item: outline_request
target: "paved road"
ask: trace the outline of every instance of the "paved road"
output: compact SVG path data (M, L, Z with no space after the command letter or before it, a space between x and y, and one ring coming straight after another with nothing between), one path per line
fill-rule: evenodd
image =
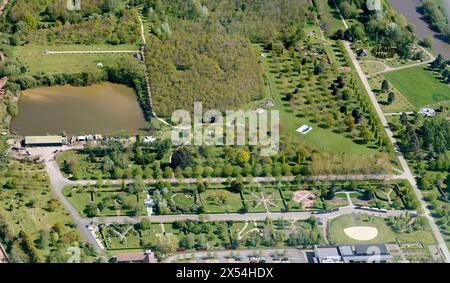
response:
M395 112L397 113L384 113L384 116L399 116L403 114L404 113L407 115L412 115L416 112Z
M421 46L420 45L416 45L428 56L429 59L428 60L423 62L419 62L414 64L405 65L397 67L390 67L383 63L385 65L385 69L382 71L377 72L369 75L371 75L371 76L383 73L386 73L395 71L402 70L414 67L426 65L432 62L436 59L430 52Z
M82 235L98 252L102 252L97 242L90 231L88 230L87 226L90 222L86 219L81 218L78 212L63 195L62 190L65 186L70 185L70 182L62 176L57 164L54 160L49 160L45 163L46 167L46 170L50 178L50 182L53 189L55 193L58 197L64 206L68 209L75 221Z
M94 51L90 50L82 51L52 51L46 50L45 49L44 54L48 55L61 54L106 54L125 53L139 53L139 50L104 50Z
M180 220L198 220L201 218L211 221L226 221L230 220L235 221L263 221L267 218L275 220L279 219L290 220L305 220L313 216L317 218L325 220L337 217L341 215L356 213L362 213L380 217L399 216L407 214L416 215L416 211L394 210L390 210L386 213L359 209L352 206L338 208L338 211L319 214L315 214L308 212L289 212L251 213L240 214L238 213L227 213L202 215L192 214L166 215L158 215L135 217L122 216L100 217L85 219L83 219L94 225L101 224L111 224L115 222L120 223L137 223L146 218L153 222L172 222Z
M348 54L353 63L360 78L381 121L383 126L385 129L390 141L394 147L404 172L402 176L410 182L419 200L425 215L429 220L432 231L445 258L445 262L450 262L450 254L446 244L439 229L431 215L431 213L427 207L427 203L424 201L423 196L417 185L415 178L410 169L404 157L401 152L397 142L391 130L390 129L384 114L377 100L376 96L373 92L370 86L367 78L350 46L350 42L345 42L345 46Z
M9 1L10 0L3 0L1 5L0 6L0 17L2 16L5 8Z

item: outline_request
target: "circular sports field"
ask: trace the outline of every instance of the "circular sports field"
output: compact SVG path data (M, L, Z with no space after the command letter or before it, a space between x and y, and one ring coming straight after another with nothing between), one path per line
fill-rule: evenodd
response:
M361 241L368 241L374 239L378 234L378 229L374 227L364 226L352 226L354 227L350 227L343 229L344 233L349 237L356 240Z

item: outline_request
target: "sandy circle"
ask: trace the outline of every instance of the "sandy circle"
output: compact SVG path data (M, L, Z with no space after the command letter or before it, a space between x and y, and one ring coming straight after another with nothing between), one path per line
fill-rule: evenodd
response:
M356 240L362 241L366 241L374 239L378 234L378 232L377 228L364 226L356 226L354 227L344 228L344 233L349 237Z

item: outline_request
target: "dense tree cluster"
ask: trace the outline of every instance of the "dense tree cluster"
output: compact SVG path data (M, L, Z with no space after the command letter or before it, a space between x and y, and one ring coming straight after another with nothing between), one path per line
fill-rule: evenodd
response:
M413 56L411 47L415 40L414 29L412 25L408 25L405 19L396 15L394 11L390 10L384 12L380 11L371 11L367 10L366 1L360 0L344 1L346 0L338 0L337 5L341 8L341 12L348 18L357 18L361 23L354 24L345 32L341 30L337 32L337 37L351 41L368 40L380 46L387 48L393 48L400 57L405 58L409 58Z
M148 12L153 21L152 25L154 32L161 32L162 24L173 19L181 19L201 21L207 30L235 34L248 38L253 42L262 43L270 43L275 40L282 40L287 47L296 43L303 35L302 28L308 20L312 20L314 16L311 10L308 9L309 5L308 0L238 0L234 1L214 0L201 1L197 0L169 0L165 1L157 0L137 0L145 3L144 12Z
M420 125L408 122L407 120L403 122L403 130L401 134L402 139L401 148L402 146L402 151L410 157L421 160L426 157L434 159L437 155L446 153L446 151L450 150L450 123L446 120L442 118L434 118L425 121Z
M193 102L203 102L203 108L224 110L231 109L261 97L263 91L262 70L258 63L257 55L250 43L245 39L223 33L213 33L205 31L199 24L185 23L177 25L177 30L168 39L151 38L148 44L146 60L149 68L149 75L154 99L155 111L164 116L168 116L176 109L192 110Z
M25 37L27 41L38 42L64 43L91 44L107 43L115 45L120 44L130 44L138 42L140 38L140 25L137 16L137 10L125 10L120 17L113 15L99 16L101 15L91 16L89 19L72 24L67 21L64 23L57 21L54 27L30 31Z
M445 61L442 55L439 54L433 62L429 65L429 69L436 72L441 75L441 79L445 82L449 84L450 84L450 70L448 66L450 65L450 61Z
M21 39L34 42L70 43L89 44L104 43L115 44L136 43L140 38L140 27L136 9L125 9L125 1L119 0L88 0L82 1L81 10L76 10L72 11L68 9L66 0L33 0L31 1L17 0L8 13L9 18L13 24L13 30L15 35L14 40Z

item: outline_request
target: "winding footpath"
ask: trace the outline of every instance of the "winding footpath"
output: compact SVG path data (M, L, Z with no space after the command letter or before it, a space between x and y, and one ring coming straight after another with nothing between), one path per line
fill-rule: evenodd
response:
M43 53L46 55L66 54L72 54L70 55L81 54L107 54L126 53L133 53L135 54L140 52L137 50L100 50L92 51L94 50L76 51L55 51L45 50Z
M9 1L10 0L3 0L1 5L0 6L0 18L3 14L4 10L6 7Z
M55 193L62 203L69 211L74 219L81 233L85 240L95 248L97 252L102 252L102 249L90 230L88 228L90 221L87 219L82 218L78 212L64 196L62 192L63 188L71 184L71 182L63 177L55 160L51 159L46 161L45 164L46 171L50 179L50 183Z
M402 178L407 179L412 186L417 197L420 202L424 214L429 221L432 232L437 242L439 248L444 257L446 262L450 264L450 254L446 243L427 206L427 204L423 198L423 194L418 187L414 176L409 167L406 160L401 152L397 142L389 126L384 114L368 81L367 77L364 73L358 60L352 50L349 42L345 41L345 48L360 78L379 117L391 143L394 147L403 170ZM345 26L347 27L345 20L340 13L339 9L336 4L338 11Z
M150 109L153 117L162 123L167 126L172 127L172 125L165 120L159 117L158 116L154 110L153 104L152 95L150 84L149 74L147 64L146 65L145 53L147 42L145 34L145 29L144 24L142 20L141 15L138 15L138 19L140 23L140 31L141 35L142 43L139 53L140 53L143 61L146 86L147 91L148 95Z

